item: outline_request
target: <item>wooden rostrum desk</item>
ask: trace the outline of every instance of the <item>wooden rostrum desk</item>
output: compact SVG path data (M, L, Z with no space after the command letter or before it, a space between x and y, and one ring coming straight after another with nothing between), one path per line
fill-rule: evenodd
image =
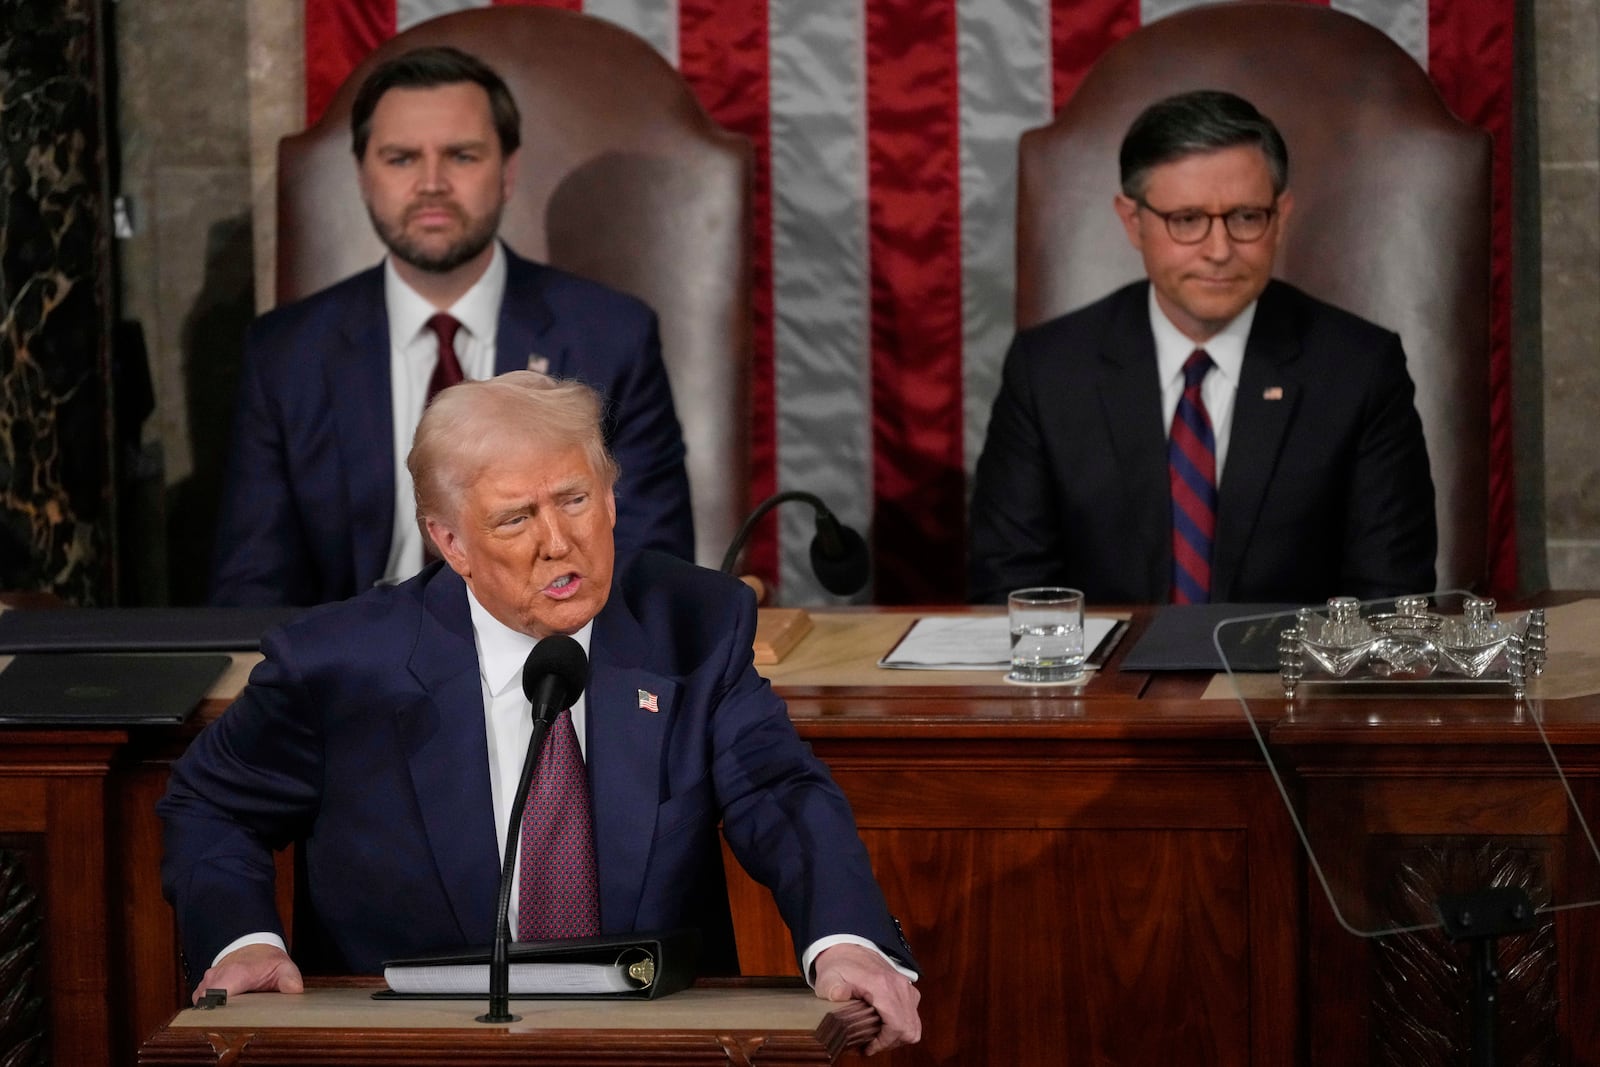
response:
M1361 941L1337 926L1319 887L1309 882L1303 848L1238 703L1202 698L1210 676L1123 674L1114 667L1142 630L1140 615L1110 664L1081 691L1020 689L987 674L919 675L870 667L914 615L881 609L813 614L815 630L770 674L800 732L827 762L851 801L879 879L922 964L923 1044L875 1060L895 1064L1273 1064L1460 1063L1464 1026L1419 1045L1386 980L1398 950L1420 981L1465 995L1464 955L1427 937ZM152 810L168 766L201 723L155 734L0 734L0 841L22 846L43 903L46 995L54 1063L123 1063L184 1004L171 911L159 894L160 830ZM1584 844L1568 819L1545 753L1495 721L1510 712L1510 700L1478 700L1466 726L1440 731L1396 699L1344 701L1335 712L1270 725L1304 776L1307 812L1343 819L1354 844L1472 857L1489 841L1514 841L1516 873L1530 884L1581 877ZM1502 1063L1600 1064L1600 908L1565 910L1532 938L1503 943ZM1600 697L1549 703L1549 732L1582 810L1600 823ZM766 894L733 869L729 877L745 974L794 974L790 941ZM1490 759L1504 777L1474 784L1514 791L1522 814L1502 825L1483 825L1481 798L1454 796L1434 771L1445 762ZM200 721L222 713L221 699L202 708Z
M381 979L313 979L302 995L261 994L237 998L215 1010L186 1009L142 1044L140 1067L175 1067L198 1063L349 1067L380 1067L525 1063L554 1067L569 1065L673 1064L692 1065L750 1064L754 1067L791 1067L832 1064L848 1045L860 1045L876 1026L876 1015L863 1003L829 1004L818 999L799 980L734 979L706 982L656 1001L511 1001L517 1022L490 1026L474 1021L484 1005L461 1001L373 1001L371 994Z

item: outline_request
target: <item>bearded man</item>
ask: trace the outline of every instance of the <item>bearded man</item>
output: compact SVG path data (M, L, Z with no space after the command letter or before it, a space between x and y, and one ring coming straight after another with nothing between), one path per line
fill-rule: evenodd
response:
M684 446L662 358L654 312L630 296L516 255L497 238L502 212L515 182L521 138L521 114L504 81L482 61L452 47L425 47L375 66L359 87L351 112L352 142L362 197L388 254L381 264L257 319L247 337L212 569L211 602L238 605L309 605L344 599L378 584L405 580L425 563L424 544L411 516L412 482L403 460L427 399L447 385L529 368L586 381L607 400L606 443L622 469L616 486L618 551L625 556L647 547L692 560L694 543Z

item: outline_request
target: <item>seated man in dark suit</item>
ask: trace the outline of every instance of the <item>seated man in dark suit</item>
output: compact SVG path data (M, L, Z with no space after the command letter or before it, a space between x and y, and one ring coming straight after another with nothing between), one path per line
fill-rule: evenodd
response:
M246 691L178 760L159 810L165 822L164 889L176 908L186 959L199 988L300 990L300 972L286 954L274 901L273 849L300 842L316 929L326 932L319 964L336 973L376 973L386 959L487 944L492 940L505 831L532 725L519 675L531 648L550 634L570 634L588 649L589 679L583 696L557 718L544 747L540 780L563 751L576 785L557 802L530 803L521 841L535 819L564 808L583 855L555 863L520 846L520 900L557 903L584 922L554 929L563 936L693 926L703 933L702 972L737 973L718 827L747 871L771 889L819 997L864 999L876 1006L884 1025L869 1051L919 1039L913 961L876 883L844 795L794 730L783 703L753 668L755 598L740 581L651 550L616 561L613 546L615 464L602 443L599 397L585 386L523 371L444 390L422 417L408 463L416 485L416 519L442 558L406 582L314 611L268 635ZM519 936L550 936L552 928L519 925Z
M998 600L1017 587L1069 584L1099 602L1319 602L1332 595L1374 597L1432 590L1436 547L1435 508L1429 464L1399 337L1269 277L1291 206L1286 149L1278 130L1247 101L1228 93L1201 90L1162 100L1138 116L1120 147L1122 191L1114 205L1149 277L1077 311L1018 333L1009 351L976 477L971 516L970 592L975 601Z
M380 65L365 79L352 106L353 144L362 196L389 254L381 265L259 318L248 334L214 557L211 600L220 604L316 604L350 597L379 581L409 578L424 562L424 545L409 517L411 488L402 460L426 399L445 384L526 368L583 380L607 398L607 442L624 470L617 487L619 548L654 548L692 559L693 535L684 446L661 356L654 312L630 296L517 256L495 239L503 209L515 181L521 130L517 107L502 79L479 60L453 48L416 49Z

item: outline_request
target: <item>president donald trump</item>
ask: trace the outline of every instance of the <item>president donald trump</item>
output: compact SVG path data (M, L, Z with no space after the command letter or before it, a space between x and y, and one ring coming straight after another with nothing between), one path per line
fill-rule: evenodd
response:
M771 889L818 997L869 1001L883 1020L869 1053L919 1040L914 964L880 893L842 792L793 729L783 704L752 667L755 600L739 581L651 551L617 561L613 546L615 464L602 443L600 398L584 385L521 371L444 390L424 413L409 456L420 526L441 559L402 584L319 609L268 635L248 688L178 761L159 809L165 824L164 889L176 908L190 973L204 971L196 989L299 991L301 970L286 952L274 900L272 849L300 842L309 886L296 930L320 932L310 967L341 973L376 973L387 958L488 944L493 934L501 852L531 721L519 674L530 649L547 635L570 634L589 652L586 693L552 725L543 760L563 752L576 768L576 794L528 809L563 808L572 819L554 832L579 845L577 857L528 856L529 822L522 823L517 892L559 902L564 935L693 926L703 933L702 973L734 973L736 965L717 824L745 869ZM518 907L517 936L550 936L551 928L525 926Z

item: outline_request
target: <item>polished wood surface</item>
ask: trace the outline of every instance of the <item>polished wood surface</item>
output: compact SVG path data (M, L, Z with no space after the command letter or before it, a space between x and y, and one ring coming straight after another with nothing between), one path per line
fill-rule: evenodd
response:
M876 1015L860 1001L836 1005L819 1001L805 985L739 980L697 986L657 1001L511 1001L518 1022L490 1026L474 1021L484 1005L465 1001L373 1001L370 994L382 981L349 979L310 988L302 995L256 994L241 996L216 1009L181 1011L141 1045L138 1062L143 1067L173 1067L199 1063L239 1065L416 1065L530 1062L553 1065L668 1064L828 1065L848 1047L861 1044L875 1027Z
M19 1028L31 996L42 997L45 1007L43 1045L52 1063L93 1064L112 1062L117 999L106 951L108 941L106 784L115 755L127 740L124 732L112 730L28 730L0 727L0 850L21 857L22 884L12 887L13 898L0 897L0 968L9 979L0 990L0 1038L28 1038ZM37 959L14 953L22 944L12 937L29 918L38 922ZM0 1058L17 1048L0 1042ZM25 911L17 907L25 896L34 901Z
M1426 933L1367 941L1347 932L1325 897L1248 719L1235 699L1207 699L1209 675L1120 673L1116 661L1139 639L1142 615L1110 664L1081 690L1026 690L986 676L910 678L865 666L883 652L859 627L896 637L913 617L905 612L814 613L815 631L769 673L801 733L828 763L850 799L885 893L922 965L924 1043L874 1060L894 1064L1016 1063L1267 1064L1461 1063L1465 972L1460 949ZM1330 876L1391 907L1396 901L1364 883L1408 879L1424 895L1452 882L1497 876L1527 885L1538 903L1574 904L1600 892L1598 864L1564 791L1593 824L1600 813L1600 697L1518 704L1508 698L1381 699L1253 703L1252 708L1320 855L1341 857ZM159 895L160 828L152 813L170 760L224 703L212 702L185 728L130 732L0 730L0 845L28 845L46 902L51 1047L57 1062L126 1063L184 1000L171 912ZM1504 1042L1503 1062L1595 1064L1600 1051L1600 909L1573 907L1502 949ZM794 951L767 895L734 869L729 876L745 973L795 974ZM1531 717L1534 710L1567 774L1562 785ZM1421 1038L1407 1024L1419 1017L1432 1028Z

